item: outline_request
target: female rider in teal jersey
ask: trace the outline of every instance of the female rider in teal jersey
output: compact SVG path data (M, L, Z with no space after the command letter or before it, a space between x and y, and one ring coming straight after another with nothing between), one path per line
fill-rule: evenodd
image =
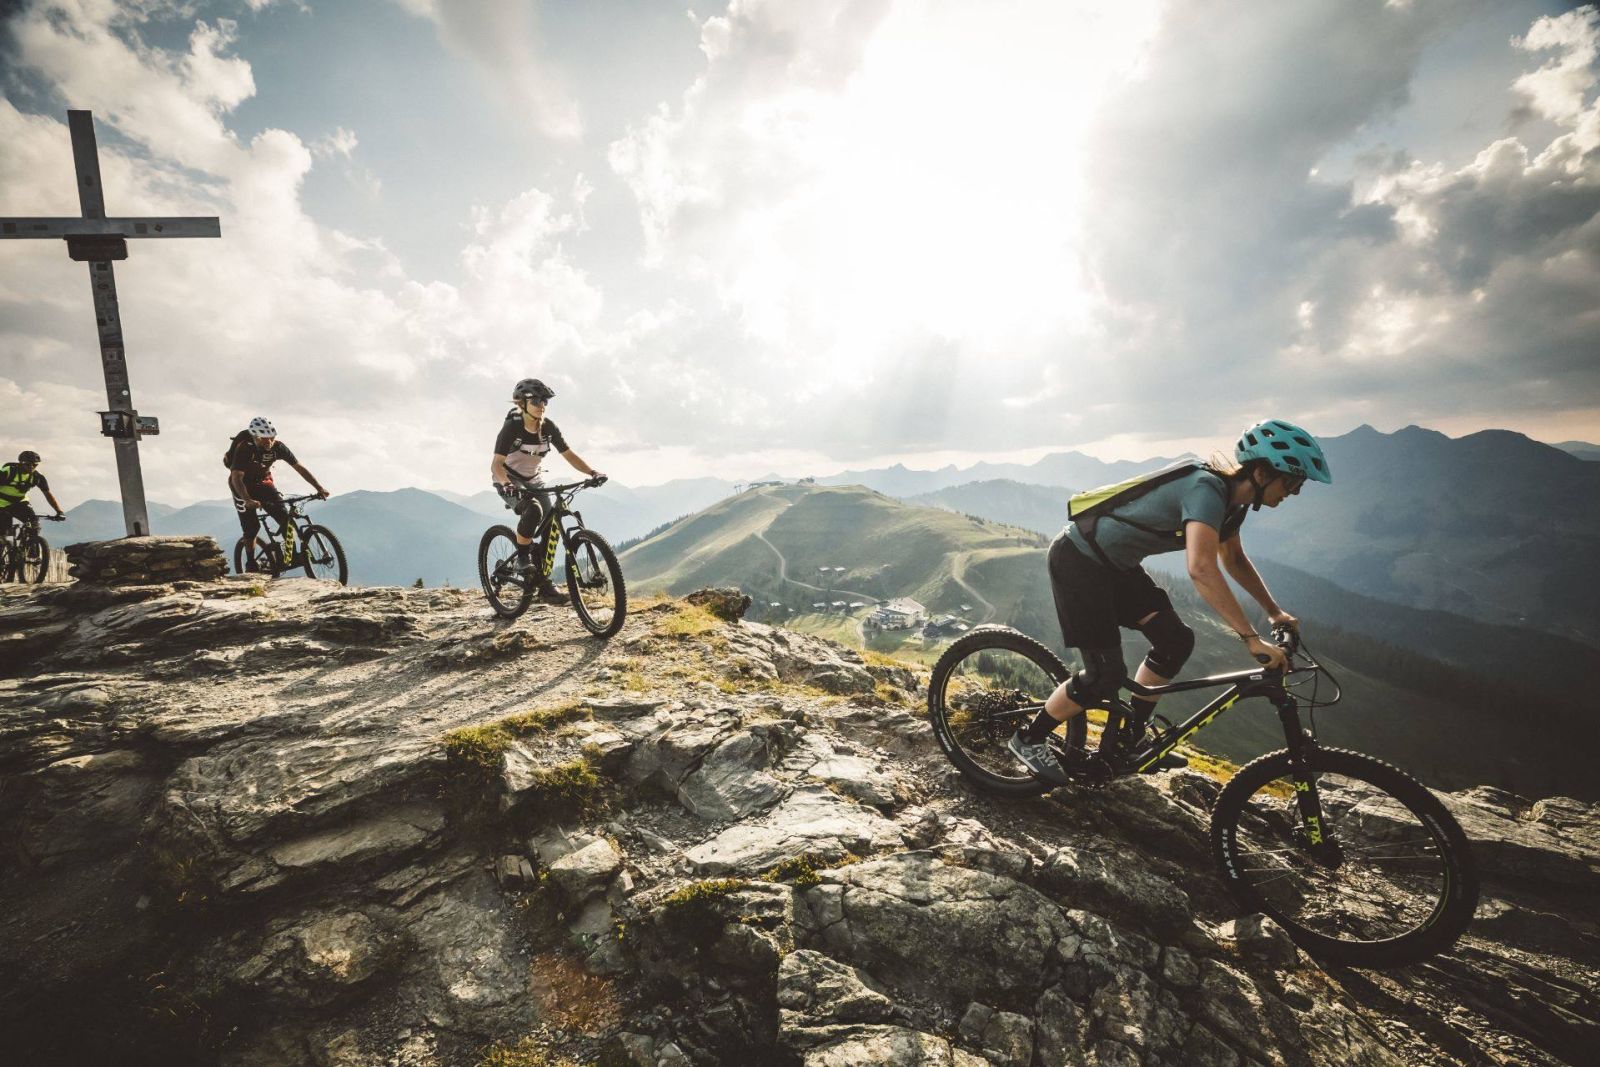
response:
M1152 646L1133 679L1144 687L1165 684L1177 675L1193 650L1195 636L1175 612L1167 595L1139 565L1145 556L1183 548L1191 581L1214 611L1269 668L1284 668L1285 653L1256 633L1223 576L1223 570L1263 608L1273 625L1296 626L1297 620L1278 605L1241 546L1238 531L1249 511L1281 504L1309 479L1332 484L1327 461L1315 438L1293 424L1277 419L1260 422L1246 430L1235 447L1236 466L1214 461L1165 483L1098 517L1090 527L1070 522L1051 546L1047 561L1064 644L1080 649L1084 668L1052 693L1036 719L1011 737L1008 748L1031 772L1056 785L1068 780L1046 741L1053 730L1088 706L1102 706L1116 698L1126 676L1119 629L1140 629ZM1148 722L1156 701L1133 697L1135 730Z

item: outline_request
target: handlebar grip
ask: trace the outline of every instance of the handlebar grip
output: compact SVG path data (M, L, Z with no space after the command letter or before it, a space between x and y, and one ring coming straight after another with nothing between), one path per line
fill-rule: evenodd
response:
M1270 663L1272 659L1269 655L1263 654L1255 654L1254 657L1256 661L1264 665Z

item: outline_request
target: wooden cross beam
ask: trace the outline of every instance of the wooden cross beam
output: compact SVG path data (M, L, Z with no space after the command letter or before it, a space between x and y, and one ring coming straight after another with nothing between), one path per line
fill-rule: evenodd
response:
M132 403L112 261L127 259L127 239L220 237L220 221L215 217L152 218L148 217L107 218L91 112L69 109L68 115L82 217L0 218L0 239L64 239L72 261L88 262L109 411L101 412L101 432L114 442L127 536L142 536L150 533L138 447L139 436L160 432L156 418L139 416Z

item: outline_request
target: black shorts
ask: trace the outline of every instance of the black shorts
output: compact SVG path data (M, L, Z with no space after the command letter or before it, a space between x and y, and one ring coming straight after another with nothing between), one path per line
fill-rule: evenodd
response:
M1120 627L1136 629L1139 621L1152 613L1171 608L1170 598L1141 567L1128 572L1109 569L1085 555L1063 532L1053 541L1048 554L1048 567L1054 600L1065 646L1075 648L1121 648Z

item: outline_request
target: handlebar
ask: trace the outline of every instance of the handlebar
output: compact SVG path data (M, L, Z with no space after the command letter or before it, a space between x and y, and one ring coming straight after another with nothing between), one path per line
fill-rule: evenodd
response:
M63 515L49 515L45 516L39 516L39 518L49 521L59 522L66 521L67 516Z
M521 492L563 493L603 485L608 480L608 476L593 477L574 483L552 485L536 484L510 471L506 471L512 480L505 484ZM501 486L497 483L495 487L497 491L501 491Z
M282 497L282 502L286 505L290 505L312 500L323 499L317 494L307 494L287 497Z

